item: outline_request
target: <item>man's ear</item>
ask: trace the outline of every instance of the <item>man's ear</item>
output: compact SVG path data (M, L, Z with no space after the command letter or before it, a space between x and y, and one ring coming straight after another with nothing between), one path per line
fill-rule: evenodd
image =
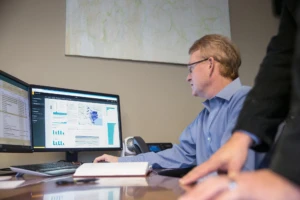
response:
M215 66L215 61L213 57L211 57L208 59L210 67L209 65L210 73L209 77L210 76L211 77L215 69L214 64Z

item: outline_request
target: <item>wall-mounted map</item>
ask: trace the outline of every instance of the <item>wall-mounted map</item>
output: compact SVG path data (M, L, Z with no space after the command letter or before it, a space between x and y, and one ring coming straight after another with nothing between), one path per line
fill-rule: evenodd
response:
M230 37L230 26L228 0L67 0L66 25L66 34L65 53L68 55L74 55L131 60L173 63L178 63L182 64L188 62L188 50L194 41L206 34L215 33L222 34Z

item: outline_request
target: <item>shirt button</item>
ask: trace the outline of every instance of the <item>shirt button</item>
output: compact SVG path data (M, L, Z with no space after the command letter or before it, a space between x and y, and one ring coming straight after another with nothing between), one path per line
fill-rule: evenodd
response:
M209 136L207 139L210 143L211 139Z

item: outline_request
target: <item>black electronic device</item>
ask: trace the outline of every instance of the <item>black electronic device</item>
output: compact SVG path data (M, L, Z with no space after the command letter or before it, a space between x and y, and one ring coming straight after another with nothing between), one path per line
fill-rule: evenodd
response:
M135 136L131 138L130 137L127 141L127 144L126 144L129 151L134 152L135 152L137 156L137 154L149 152L148 146L147 145L143 139L139 136Z
M37 152L66 152L66 159L68 162L77 161L77 152L82 151L105 151L122 150L122 144L121 120L120 107L120 100L119 95L92 92L36 85L31 85L30 90L31 97L30 99L32 118L33 149Z
M126 138L125 137L124 143L125 147L124 148L123 156L134 155L141 154L139 153L153 152L157 153L157 152L174 147L172 143L146 143L141 136L131 136Z
M173 144L171 143L147 143L147 144L149 151L157 153L157 152L165 150L173 147Z
M66 185L81 184L85 184L89 183L94 184L100 179L94 178L82 178L78 179L70 178L65 178L67 179L62 179L61 181L61 179L56 181L56 184L61 186L62 185Z
M153 169L153 172L163 176L167 176L172 177L182 178L184 176L196 166L192 166L194 167L184 168L177 168L157 169Z
M24 153L27 152L32 153L31 135L31 131L30 120L31 122L29 99L29 85L25 82L7 73L0 70L0 152L20 152Z

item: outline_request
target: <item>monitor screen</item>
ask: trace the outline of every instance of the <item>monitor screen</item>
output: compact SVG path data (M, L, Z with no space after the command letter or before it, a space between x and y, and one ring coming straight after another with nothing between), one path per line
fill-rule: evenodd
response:
M91 92L58 88L43 86L31 85L30 90L31 98L32 129L33 147L35 151L71 151L106 150L122 150L122 145L121 123L120 108L120 100L118 95Z
M29 85L26 83L0 70L0 152L32 152L31 137L30 115L29 102Z

